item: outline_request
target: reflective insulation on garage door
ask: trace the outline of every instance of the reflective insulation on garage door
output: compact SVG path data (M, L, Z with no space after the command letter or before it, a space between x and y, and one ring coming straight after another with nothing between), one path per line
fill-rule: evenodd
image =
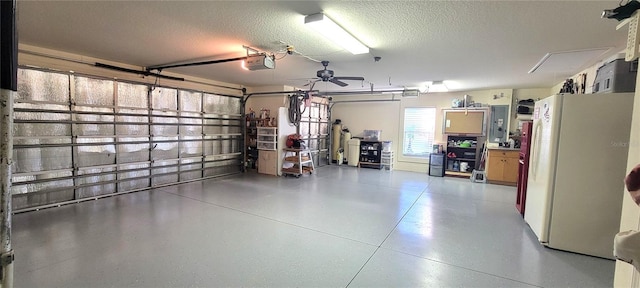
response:
M313 161L316 166L323 166L328 165L329 157L329 133L328 135L329 123L328 102L326 99L318 98L323 100L313 101L309 107L303 108L302 116L299 127L300 134L307 144L313 156Z
M69 202L207 178L228 175L241 172L241 98L165 87L153 87L149 85L22 68L18 72L18 90L14 106L14 145L12 175L13 206L15 210L26 210Z

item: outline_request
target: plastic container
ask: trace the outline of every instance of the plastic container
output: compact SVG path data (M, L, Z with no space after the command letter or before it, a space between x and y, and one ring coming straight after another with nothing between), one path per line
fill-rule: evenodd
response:
M460 171L463 172L467 172L468 168L469 168L468 163L469 162L461 162L460 165Z
M392 141L384 141L382 142L383 148L382 152L391 152L392 150Z
M364 130L364 140L377 141L380 139L381 134L381 130Z
M260 135L275 135L276 133L277 127L258 127L257 130L257 134Z

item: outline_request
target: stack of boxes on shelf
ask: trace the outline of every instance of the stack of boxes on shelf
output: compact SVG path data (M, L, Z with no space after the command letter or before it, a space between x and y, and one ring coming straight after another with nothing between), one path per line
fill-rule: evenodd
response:
M258 167L258 172L262 174L277 175L277 164L278 160L277 145L277 127L257 127L257 149L259 150Z
M383 142L382 143L383 149L381 153L381 167L379 168L391 171L393 170L393 152L391 147L393 142L389 141L385 141Z
M277 127L257 127L257 148L260 150L270 150L272 151L277 150Z

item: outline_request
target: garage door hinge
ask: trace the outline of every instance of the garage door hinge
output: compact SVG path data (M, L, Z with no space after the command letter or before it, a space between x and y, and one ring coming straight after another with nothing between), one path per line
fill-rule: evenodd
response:
M8 251L0 255L0 281L3 280L4 273L3 272L3 267L4 267L12 263L15 259L13 250Z

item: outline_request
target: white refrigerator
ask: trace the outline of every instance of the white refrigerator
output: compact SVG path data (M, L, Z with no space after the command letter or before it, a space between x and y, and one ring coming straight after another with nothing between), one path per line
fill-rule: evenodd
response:
M541 243L552 248L605 258L613 259L613 239L619 229L622 201L624 194L623 180L625 175L634 93L616 93L614 94L559 94L537 101L534 108L530 163L527 186L526 206L524 218Z

